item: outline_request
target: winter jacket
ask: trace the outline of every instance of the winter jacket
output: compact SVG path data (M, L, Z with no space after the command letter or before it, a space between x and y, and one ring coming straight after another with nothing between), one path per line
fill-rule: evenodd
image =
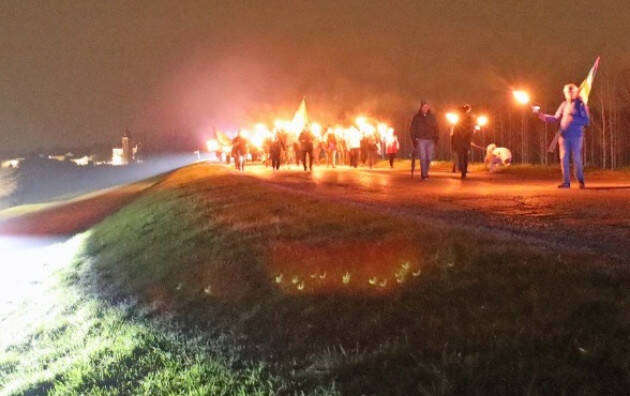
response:
M589 124L589 113L586 104L579 97L572 101L563 101L554 115L545 115L545 121L560 121L560 126L561 136L565 138L574 138L583 136L583 128Z
M439 138L439 126L435 117L431 111L430 111L425 114L418 112L413 118L410 129L410 135L413 143L416 144L418 140L423 139L433 140L437 142Z
M474 133L475 123L473 116L469 113L464 113L460 118L459 122L454 126L452 138L452 148L457 151L465 151L470 149L473 133Z
M243 137L237 136L232 140L232 154L235 155L246 155L247 153L247 142Z
M313 134L309 131L307 130L303 130L299 136L300 148L303 151L312 151L313 149L313 144L314 138Z

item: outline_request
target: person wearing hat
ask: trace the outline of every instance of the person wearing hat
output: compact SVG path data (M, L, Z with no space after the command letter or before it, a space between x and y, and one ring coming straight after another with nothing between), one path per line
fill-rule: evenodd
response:
M416 156L419 156L421 171L421 180L429 178L429 168L437 142L439 138L439 126L430 106L426 100L422 100L418 113L413 118L410 129L410 132L413 149L411 167L411 172L412 178L414 173Z
M471 146L472 137L474 132L475 122L471 112L471 106L467 104L458 109L459 117L459 121L453 128L452 142L453 150L457 153L458 167L461 173L461 178L465 179L467 175L468 159Z

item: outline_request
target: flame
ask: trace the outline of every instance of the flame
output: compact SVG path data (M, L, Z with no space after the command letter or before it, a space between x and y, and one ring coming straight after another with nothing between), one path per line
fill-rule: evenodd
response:
M249 139L251 144L257 148L262 150L265 140L273 136L272 134L265 124L261 123L257 123L254 127L253 133L251 133Z
M530 99L530 96L526 91L522 90L515 90L512 92L515 99L518 103L525 105L525 104L529 103Z
M210 152L215 152L219 151L220 147L219 142L215 139L209 139L206 143L207 151Z
M488 117L484 115L482 115L477 118L477 126L478 124L481 128L482 127L486 125L487 125L488 121Z
M322 137L322 128L320 124L315 122L314 122L310 124L310 128L312 133L316 139L321 139Z
M273 117L272 130L264 123L258 123L246 128L238 129L238 135L247 140L252 147L262 150L266 141L275 137L278 132L287 134L288 144L295 141L303 130L308 127L312 133L316 141L326 140L330 134L334 134L337 139L344 140L349 148L359 148L362 137L371 136L378 133L378 138L393 139L394 130L387 123L372 119L365 115L360 115L355 118L353 125L346 126L337 124L333 127L324 128L320 122L310 119L307 111L305 98L303 99L291 120ZM206 143L207 151L221 151L227 154L231 153L232 141L227 135L235 136L235 133L225 133L217 131L215 139L209 139Z
M452 125L456 125L457 124L459 120L459 116L455 113L454 112L450 112L446 114L447 121Z

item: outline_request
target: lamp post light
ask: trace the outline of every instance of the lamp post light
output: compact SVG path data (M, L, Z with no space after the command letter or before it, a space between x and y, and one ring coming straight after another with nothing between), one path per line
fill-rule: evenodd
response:
M518 104L522 106L521 131L521 163L527 163L527 145L528 147L526 130L527 128L526 107L529 103L531 99L529 93L523 90L516 90L512 91L514 98Z
M475 129L478 131L480 131L482 135L482 139L484 147L485 147L486 142L485 137L485 131L483 127L487 125L489 118L485 115L481 115L477 117Z

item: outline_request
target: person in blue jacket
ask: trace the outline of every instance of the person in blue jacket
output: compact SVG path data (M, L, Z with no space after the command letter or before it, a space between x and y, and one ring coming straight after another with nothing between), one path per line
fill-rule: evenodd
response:
M575 175L581 189L585 188L582 155L584 127L588 125L589 121L589 112L587 106L579 95L578 87L575 84L571 83L564 86L563 91L565 98L554 115L539 113L539 118L546 122L555 121L559 121L560 131L560 136L558 140L563 181L557 188L570 188L570 159L572 158Z

